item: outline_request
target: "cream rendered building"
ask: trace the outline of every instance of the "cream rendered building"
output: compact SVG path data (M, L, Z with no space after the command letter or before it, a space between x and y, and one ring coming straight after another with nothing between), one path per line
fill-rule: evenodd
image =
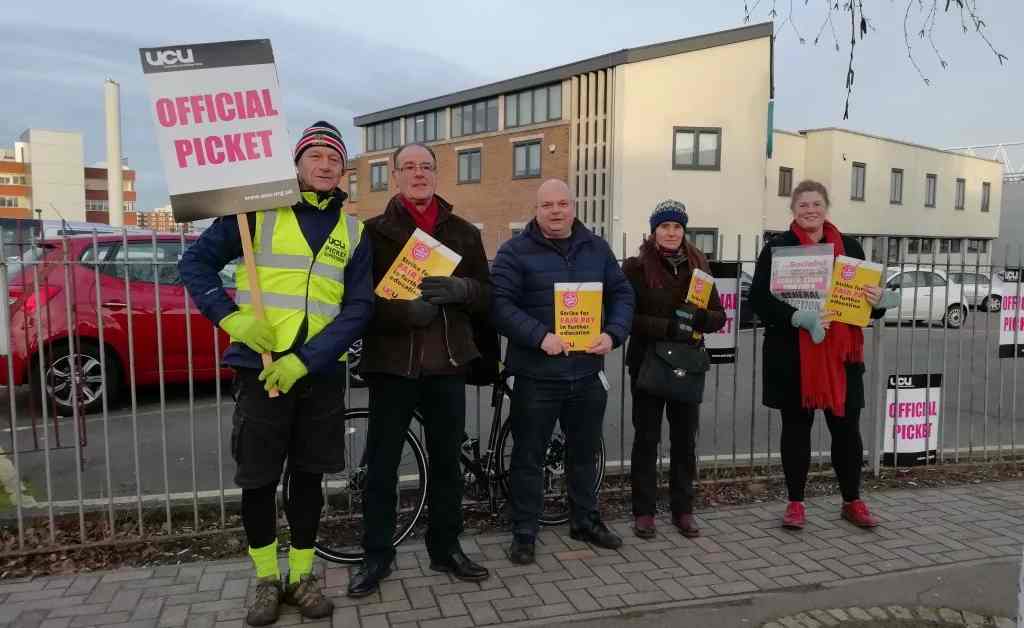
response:
M884 251L876 236L895 236L902 253L987 250L989 240L997 236L1002 185L1001 163L838 129L825 129L794 133L770 130L773 97L773 24L761 24L618 51L486 85L355 117L366 151L354 159L348 177L350 210L365 218L379 213L396 190L390 185L389 158L395 147L415 139L430 145L438 157L438 190L462 215L481 228L489 254L533 217L535 190L546 177L567 180L575 195L578 218L607 239L618 254L632 255L648 230L648 216L657 203L670 197L686 203L690 217L688 234L710 257L754 259L766 232L784 230L789 224L788 189L779 190L780 172L786 172L791 187L807 176L824 182L832 192L834 221L846 232L866 237L867 251L877 257ZM926 206L926 187L933 178L935 207ZM896 170L901 184L898 197L892 196Z
M991 241L998 236L1003 186L1003 163L843 129L830 128L795 132L775 131L773 157L768 161L764 194L765 231L784 231L790 223L789 190L807 177L824 183L830 191L832 220L847 234L860 236L867 255L877 261L935 263L978 263L988 263Z

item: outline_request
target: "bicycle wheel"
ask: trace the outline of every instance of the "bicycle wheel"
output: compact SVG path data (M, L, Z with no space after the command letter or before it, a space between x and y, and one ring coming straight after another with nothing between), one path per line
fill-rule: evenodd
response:
M544 504L540 519L541 526L555 526L568 522L570 517L565 460L566 450L565 436L560 426L556 426L546 452L543 465L544 479ZM498 472L502 489L506 497L510 494L510 466L513 441L511 430L511 421L505 420L501 429L498 448ZM605 443L602 435L599 448L595 453L595 462L598 468L598 474L593 491L597 494L603 481L605 470Z
M362 519L367 471L366 460L366 448L369 411L365 407L346 410L345 445L347 468L338 474L325 474L323 486L325 503L314 547L316 554L326 560L341 563L356 563L362 561L364 553L361 546L363 530ZM406 434L398 471L396 494L396 525L393 543L396 547L410 535L425 506L427 491L427 463L422 445L410 429ZM287 472L283 484L283 500L287 504L289 479Z

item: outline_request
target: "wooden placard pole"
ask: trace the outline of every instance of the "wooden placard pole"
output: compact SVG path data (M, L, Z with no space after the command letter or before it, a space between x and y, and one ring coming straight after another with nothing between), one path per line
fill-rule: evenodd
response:
M243 251L244 262L248 277L253 309L255 317L260 320L265 320L265 313L262 301L262 296L253 249L252 238L246 213L239 213L237 217ZM274 362L270 352L261 353L261 357L264 368L268 367ZM279 392L276 388L269 391L269 397L274 398L279 397Z

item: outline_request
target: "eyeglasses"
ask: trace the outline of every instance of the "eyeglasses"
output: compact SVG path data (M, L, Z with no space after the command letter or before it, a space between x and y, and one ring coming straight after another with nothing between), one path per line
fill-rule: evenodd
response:
M427 162L416 164L405 164L398 168L399 171L405 174L411 173L417 170L421 170L425 173L433 173L436 169L435 164Z

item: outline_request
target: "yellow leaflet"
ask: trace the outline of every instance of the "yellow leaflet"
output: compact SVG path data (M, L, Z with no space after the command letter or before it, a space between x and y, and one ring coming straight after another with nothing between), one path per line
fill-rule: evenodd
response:
M603 284L599 282L587 283L554 283L555 334L568 343L571 351L584 351L596 341L601 333L601 323L603 296Z
M870 322L871 307L864 296L863 289L868 286L879 286L882 273L882 265L846 256L837 256L834 264L831 289L825 307L826 314L836 321L861 327L867 326Z
M382 298L409 300L418 298L421 293L419 287L422 278L426 276L450 276L461 260L461 256L425 232L417 228L394 261L386 274L375 289L375 293Z
M687 303L695 305L701 309L707 309L709 304L712 290L714 286L714 278L709 274L699 269L694 269L692 273L686 299ZM699 340L703 334L699 332L694 332L693 335L694 340Z

